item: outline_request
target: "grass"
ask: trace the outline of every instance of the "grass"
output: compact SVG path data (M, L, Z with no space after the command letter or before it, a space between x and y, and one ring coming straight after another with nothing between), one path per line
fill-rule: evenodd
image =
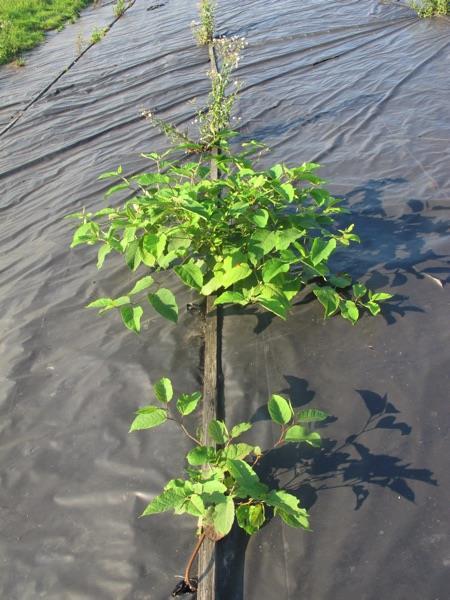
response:
M93 1L91 0L0 0L0 64L7 63L20 56L23 51L30 49L43 40L45 36L45 31L57 29L63 26L66 21L74 21L79 15L79 11Z
M423 18L427 18L437 16L441 16L450 15L450 0L422 0L420 3L414 2L410 5L416 11L419 16Z

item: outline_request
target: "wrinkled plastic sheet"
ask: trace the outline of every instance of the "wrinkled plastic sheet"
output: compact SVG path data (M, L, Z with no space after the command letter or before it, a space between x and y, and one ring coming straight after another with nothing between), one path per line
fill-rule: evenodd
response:
M276 437L263 406L272 392L289 393L295 406L318 406L333 415L320 430L325 439L322 450L291 448L277 450L262 466L262 476L289 488L311 512L312 533L290 530L275 519L250 541L238 531L219 545L219 598L237 600L271 598L441 600L448 596L450 556L448 537L448 412L449 364L448 297L449 261L448 214L449 210L448 149L450 138L450 20L420 20L405 6L372 2L232 2L219 5L219 32L246 36L249 42L239 74L245 82L238 103L242 137L263 139L273 150L270 161L320 161L332 192L343 197L351 212L342 223L355 222L363 244L337 256L334 266L396 295L378 318L364 317L355 328L339 318L323 323L320 307L306 294L300 297L287 323L251 309L226 309L223 321L223 357L226 417L232 422L253 418L255 442L269 447ZM180 123L190 123L193 111L187 100L205 101L207 54L192 43L188 27L195 14L194 2L173 1L148 12L150 2L139 2L0 139L1 218L1 471L2 483L1 596L10 599L59 598L167 598L192 546L193 520L163 516L138 520L137 515L168 479L182 472L184 441L175 430L126 434L133 410L149 401L151 381L169 374L180 392L200 388L201 318L185 309L177 328L149 314L140 337L130 333L112 316L100 318L82 308L94 296L123 293L129 279L119 260L112 260L97 274L92 249L67 250L72 226L62 216L83 206L99 206L105 185L95 177L121 163L128 174L145 166L138 153L162 148L166 142L140 120L139 108L152 108ZM9 117L36 83L36 73L49 78L70 55L67 29L51 38L62 54L52 67L44 46L31 53L20 79L11 71L1 70L2 102ZM14 81L14 100L4 100L7 81ZM181 305L193 300L177 288Z

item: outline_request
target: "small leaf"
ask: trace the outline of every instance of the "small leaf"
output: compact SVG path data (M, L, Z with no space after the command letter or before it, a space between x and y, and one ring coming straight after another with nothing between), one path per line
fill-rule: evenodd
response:
M171 291L165 288L161 288L156 292L148 296L148 300L155 310L167 319L175 323L178 321L178 308L175 297Z
M206 511L202 498L198 494L193 494L187 499L183 505L183 511L194 516L203 516Z
M137 333L140 331L141 318L143 314L143 310L141 306L125 306L120 309L121 316L124 323L127 328Z
M300 410L297 414L297 419L302 422L315 422L322 421L328 418L329 414L325 412L318 409L311 408L307 409Z
M97 269L101 269L104 263L105 257L110 253L112 249L110 245L108 244L104 244L99 248L97 258Z
M230 444L223 452L224 457L227 459L244 459L253 452L254 448L253 446L245 443L240 443L236 444Z
M356 305L353 301L348 300L340 303L340 308L342 317L350 321L354 324L356 323L359 317L359 313L358 309Z
M363 306L367 308L373 316L377 315L381 312L381 308L380 307L377 303L373 301L369 301L369 302L363 304Z
M338 310L340 302L340 298L338 293L332 288L327 286L322 287L317 287L312 290L314 294L325 309L324 317L327 318L331 316Z
M246 531L247 535L252 535L258 531L265 522L265 515L264 506L261 502L257 504L245 505L239 505L236 509L236 516L239 526Z
M394 296L393 295L388 293L380 292L381 293L376 293L371 295L370 300L376 302L382 302L390 299Z
M295 188L289 183L283 183L285 184L281 184L280 188L282 189L286 198L291 202L294 200L295 196Z
M264 499L267 492L268 488L265 484L261 483L258 476L249 464L242 460L237 459L227 460L227 467L231 475L235 480L238 485L238 497L245 498L249 496L256 499Z
M100 298L92 302L87 305L87 308L98 308L109 309L114 308L114 303L112 299L110 298Z
M171 381L167 378L162 378L158 381L157 381L153 387L156 397L160 402L165 403L170 402L173 397L173 390Z
M240 436L243 433L251 429L252 428L252 424L248 422L243 422L234 426L231 430L230 434L231 438L236 438Z
M153 428L162 424L167 420L167 411L161 408L153 406L149 406L139 410L137 415L131 425L130 432L138 430Z
M198 404L202 397L202 394L199 392L195 392L192 394L182 394L177 401L177 408L181 415L186 416L192 413L196 408Z
M105 199L106 198L119 191L129 188L129 184L124 182L113 186L107 190L107 191L104 195Z
M293 413L291 407L285 398L281 396L274 394L269 401L268 406L269 413L272 420L276 423L282 425L286 424L293 418Z
M176 273L185 284L194 289L200 290L203 285L203 274L200 268L196 264L192 263L186 263L188 264L177 266L174 270Z
M353 296L357 299L358 299L362 297L366 294L367 290L366 286L360 283L356 283L352 286Z
M154 281L153 277L149 276L146 276L137 281L132 289L129 293L129 295L133 295L138 293L148 288L152 285Z
M217 420L213 420L209 423L208 430L210 436L216 443L223 444L227 442L229 435L225 423L222 421Z

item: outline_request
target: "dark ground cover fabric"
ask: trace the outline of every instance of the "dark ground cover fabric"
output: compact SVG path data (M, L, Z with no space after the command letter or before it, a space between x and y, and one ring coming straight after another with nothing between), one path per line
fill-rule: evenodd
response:
M303 294L286 323L251 310L226 309L223 321L223 357L226 417L232 422L253 418L257 440L272 444L274 433L263 406L272 392L289 393L295 405L318 406L333 415L320 431L326 440L320 452L293 447L273 453L263 466L264 476L289 487L311 511L312 533L290 530L275 519L250 541L236 531L219 549L219 599L276 599L445 600L450 586L450 547L448 537L448 506L449 272L450 19L419 20L407 6L371 1L230 1L218 3L218 32L246 37L249 42L238 75L244 82L237 106L242 137L262 139L272 148L271 162L319 161L334 193L343 197L364 243L336 257L336 267L395 295L379 318L364 317L356 327L336 318L324 323L319 305ZM167 599L192 545L193 520L163 516L140 520L136 516L167 480L181 472L185 442L173 429L127 434L133 410L151 400L150 385L159 377L170 374L179 392L200 389L201 320L184 306L193 299L177 288L183 317L176 327L149 313L140 337L126 331L115 316L99 317L82 307L93 298L126 290L129 278L120 261L113 259L97 274L93 249L68 250L72 224L62 218L70 211L101 205L106 185L96 177L122 163L127 174L145 167L138 153L162 148L166 142L139 117L141 108L152 108L180 123L189 123L195 110L187 101L205 102L207 53L194 45L189 31L196 3L180 0L155 3L139 0L111 30L0 138L1 219L0 224L0 381L1 556L0 597L10 600L59 599ZM3 125L73 59L76 32L108 22L111 6L88 11L80 20L31 53L20 73L7 66L0 70L1 121Z

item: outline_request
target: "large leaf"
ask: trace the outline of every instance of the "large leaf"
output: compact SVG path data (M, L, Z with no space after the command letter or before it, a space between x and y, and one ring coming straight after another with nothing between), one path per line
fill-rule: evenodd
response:
M322 287L317 287L312 290L314 294L325 309L325 318L332 316L336 312L339 307L340 301L340 296L333 288L326 286Z
M290 265L278 259L271 259L264 264L262 272L263 282L268 283L274 279L278 274L288 272L290 268Z
M192 288L199 290L203 287L203 274L200 268L195 264L191 262L184 265L177 266L174 270L176 273L185 284Z
M225 500L215 505L212 515L212 519L214 528L218 534L224 537L230 532L235 518L235 509L233 499L231 496L224 496Z
M175 297L171 291L165 288L160 288L158 291L148 296L148 300L155 310L167 319L175 323L178 321L178 306Z
M209 434L212 439L217 443L222 444L226 443L228 436L228 432L225 423L222 421L217 420L213 420L209 423L208 430Z
M236 459L227 460L227 467L230 473L238 485L237 493L239 497L244 498L248 496L257 499L264 499L268 488L265 484L261 483L258 476L254 471L249 464L242 460Z
M138 430L149 429L160 425L164 423L167 419L167 411L161 408L153 406L149 406L139 410L137 415L132 423L130 428L130 432Z
M290 405L285 398L279 395L274 394L269 401L268 406L269 413L272 420L276 423L282 425L287 424L292 418L293 414L292 409Z
M152 276L144 276L144 277L138 280L135 284L131 291L127 294L132 295L133 295L138 293L148 288L153 284L154 280Z
M215 458L215 452L213 448L209 446L195 446L187 455L187 460L190 465L196 466L203 465L209 462Z

